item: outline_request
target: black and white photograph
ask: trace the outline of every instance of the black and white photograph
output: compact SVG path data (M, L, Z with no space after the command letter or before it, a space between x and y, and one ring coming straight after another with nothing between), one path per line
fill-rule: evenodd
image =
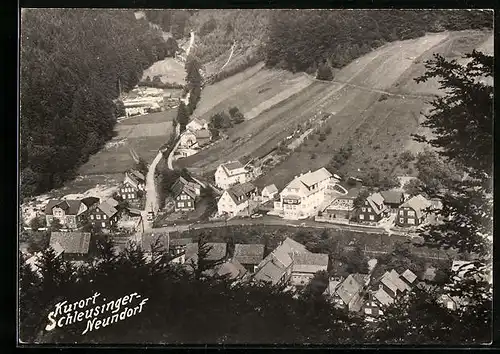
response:
M19 10L18 148L17 346L58 345L217 346L248 345L353 347L406 345L487 346L493 342L493 120L494 10L488 9L209 9L23 8Z

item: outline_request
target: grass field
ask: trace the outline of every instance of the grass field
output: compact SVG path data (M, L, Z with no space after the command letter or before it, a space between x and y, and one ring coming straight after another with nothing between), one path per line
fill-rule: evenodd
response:
M221 163L228 160L263 156L274 148L283 139L294 131L298 125L319 114L327 112L332 114L323 127L330 126L332 131L322 143L318 139L318 135L311 135L300 148L292 153L289 158L255 182L260 187L274 182L279 189L297 174L326 165L333 156L334 152L348 141L353 141L353 154L341 172L347 173L377 167L389 175L395 168L397 154L411 147L411 134L416 132L421 118L421 111L426 109L427 104L438 91L438 82L429 82L421 87L412 80L425 72L424 61L432 58L433 53L438 52L447 57L457 58L482 44L487 47L492 33L476 31L461 31L429 34L421 38L390 43L354 61L336 73L334 82L319 82L302 74L295 74L266 69L260 64L204 89L196 114L205 117L231 106L237 106L246 114L265 106L260 114L227 131L229 138L198 154L177 161L178 166L191 168L198 173L210 173ZM295 84L298 89L280 101L280 94Z
M156 62L150 67L143 72L143 80L148 76L152 79L154 76L159 75L162 82L167 83L176 83L184 85L186 84L185 78L186 74L184 66L173 58L166 58L163 60Z

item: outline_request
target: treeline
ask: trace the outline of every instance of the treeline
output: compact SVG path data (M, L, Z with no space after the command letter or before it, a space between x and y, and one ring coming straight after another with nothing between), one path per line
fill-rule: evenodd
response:
M196 12L196 10L182 10L144 10L147 20L159 26L166 32L170 32L175 39L181 39L187 34L188 30L188 20L192 13Z
M332 67L341 68L353 60L388 42L410 39L422 36L427 32L438 32L446 30L456 30L492 28L493 22L493 15L491 11L445 10L400 10L388 9L386 10L291 10L273 11L270 16L269 39L266 45L266 64L272 67L276 66L293 71L304 71L313 72L322 64L327 63Z
M154 62L163 58L165 54L165 44L159 32L150 28L145 20L136 20L132 11L73 9L35 9L23 11L22 17L21 76L21 115L20 119L21 139L20 157L22 197L32 196L60 186L66 180L73 177L77 168L88 160L89 155L97 152L112 135L117 113L113 101L119 94L119 81L124 92L137 84L144 70Z

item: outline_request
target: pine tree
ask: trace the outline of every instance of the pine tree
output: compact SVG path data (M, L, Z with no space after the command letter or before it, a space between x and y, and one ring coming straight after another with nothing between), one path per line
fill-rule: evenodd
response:
M178 110L176 120L177 122L180 126L180 130L182 133L185 129L185 128L189 121L189 116L187 110L187 108L183 102L181 102L178 108Z

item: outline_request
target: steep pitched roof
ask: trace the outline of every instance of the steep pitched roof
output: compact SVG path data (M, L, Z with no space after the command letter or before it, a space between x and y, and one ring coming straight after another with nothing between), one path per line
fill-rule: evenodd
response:
M146 232L141 235L141 247L144 252L148 253L152 252L152 247L158 247L158 251L169 251L169 236L167 232L160 232L154 231L156 232Z
M309 172L301 176L300 179L302 183L309 187L320 182L333 176L330 172L323 167L313 172Z
M211 137L211 134L209 130L204 129L202 130L198 130L194 132L195 135L197 139L203 138L208 139L212 138Z
M381 191L380 193L384 199L385 203L396 204L400 204L403 199L403 194L402 192L393 190L388 190L390 191Z
M343 281L337 289L337 293L341 298L345 304L349 304L354 297L362 290L364 284L355 279L353 275L351 274Z
M175 198L181 194L183 192L190 196L191 198L196 199L196 191L192 183L190 183L182 177L179 177L172 187L171 188L173 197Z
M51 247L56 248L61 247L65 253L70 254L87 254L89 249L91 235L90 233L76 232L51 232L50 241L49 243Z
M111 217L115 215L118 211L116 208L108 203L108 200L106 200L98 205L98 208L103 212L109 217Z
M281 278L286 271L286 267L284 267L280 264L278 264L272 261L269 261L261 268L254 274L254 279L260 281L271 282L273 285L278 283Z
M382 277L380 281L383 284L389 288L392 292L396 294L398 290L398 286L391 280L393 280L391 275L390 273L386 271Z
M225 257L227 252L227 243L205 243L210 248L207 254L206 259L210 261L215 261L221 259ZM191 243L186 245L186 253L185 255L186 259L195 258L197 259L198 251L198 243Z
M169 242L169 246L185 246L188 244L192 243L192 238L179 238L175 239L170 239Z
M248 194L256 189L256 188L253 184L249 182L246 182L242 184L237 184L230 187L227 191L227 192L233 201L238 205L244 202L249 199Z
M50 200L46 207L45 208L45 213L49 215L52 215L52 210L55 206L59 207L65 211L66 215L78 215L78 212L82 203L80 200Z
M418 219L419 219L423 216L424 212L425 209L431 206L431 203L425 198L421 195L418 195L413 197L401 205L402 208L407 207L412 208L415 212Z
M402 277L408 281L408 283L412 284L417 278L417 276L411 270L407 269L402 273L401 277Z
M340 281L336 280L330 280L328 285L324 293L326 295L332 296L335 294L338 287L341 283Z
M309 252L305 253L300 253L294 257L293 272L315 273L320 270L326 270L328 265L328 254L312 253Z
M276 184L273 184L269 185L265 187L264 188L262 192L266 191L266 192L270 194L277 193L278 193L278 190L276 186L274 185Z
M100 199L96 197L88 197L81 199L81 202L87 206L87 208L89 208L93 205L99 203Z
M133 169L128 172L131 174L137 179L143 182L145 181L145 177L140 171Z
M216 272L219 276L227 276L231 279L235 279L236 278L241 277L246 274L247 271L237 260L233 259L232 260L225 262L219 266L217 267Z
M381 194L377 192L367 197L367 200L369 204L377 215L381 213L386 209L384 205L383 204L384 200Z
M411 288L402 280L401 280L399 275L393 268L390 273L391 279L391 280L397 287L400 291L410 290Z
M384 305L388 305L394 302L394 299L386 292L382 289L378 289L373 295L375 299L377 299L380 303Z
M233 258L242 264L252 264L257 265L262 261L264 253L264 244L236 244L235 246Z
M232 162L228 162L222 165L226 170L231 171L243 168L244 166L238 161L230 161Z

